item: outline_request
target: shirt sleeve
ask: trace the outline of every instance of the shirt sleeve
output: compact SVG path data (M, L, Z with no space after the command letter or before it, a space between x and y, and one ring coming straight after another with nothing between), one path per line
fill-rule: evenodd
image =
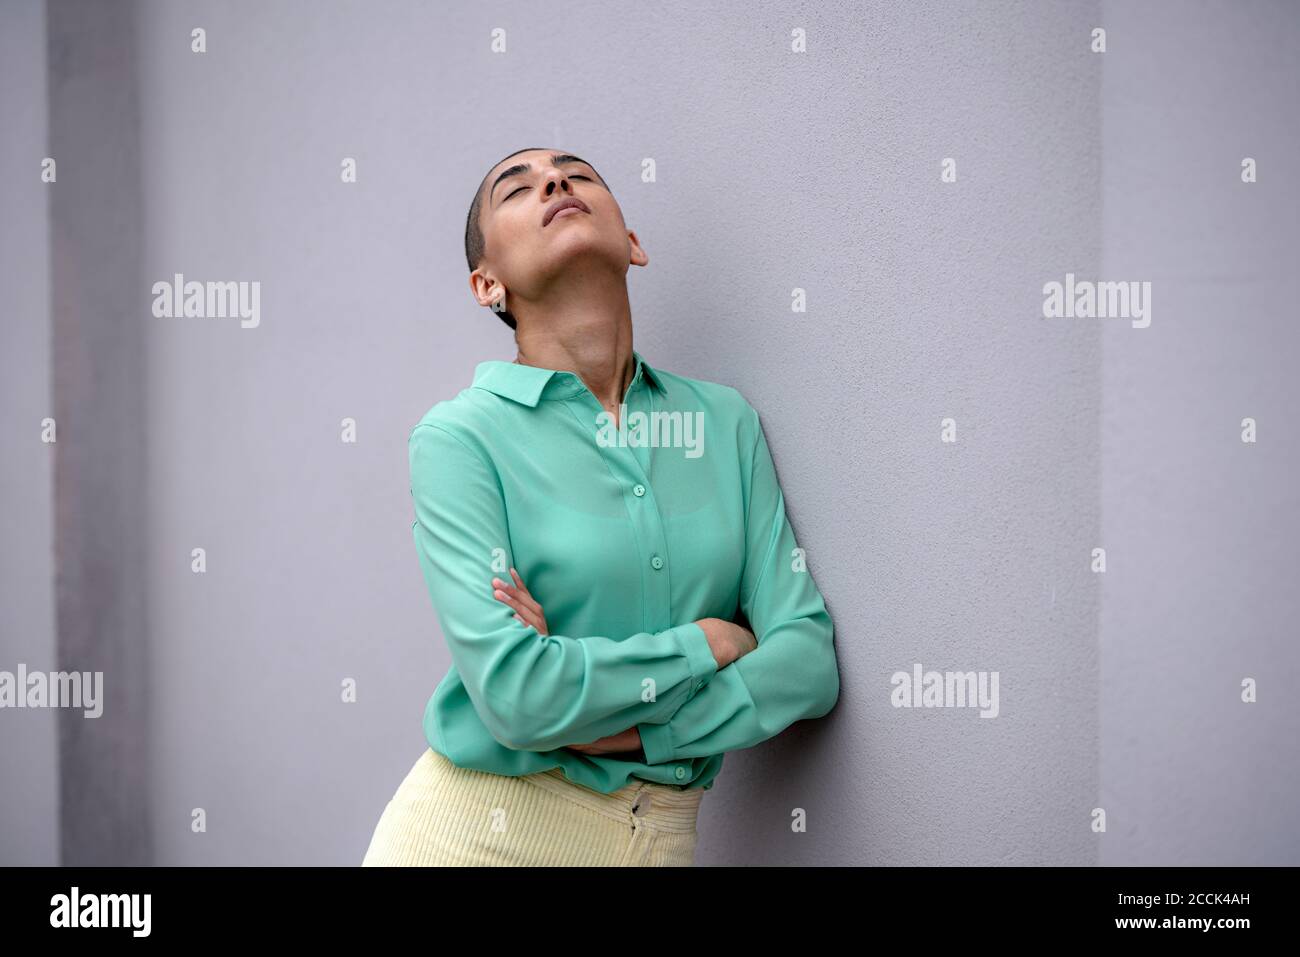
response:
M754 437L746 475L746 549L739 604L757 641L757 648L721 669L701 692L691 697L665 722L649 720L638 726L648 764L656 764L707 756L747 748L775 736L797 720L821 717L830 711L839 697L839 676L833 644L833 626L821 595L797 550L772 458L756 411L748 405L747 421Z
M662 721L713 678L718 666L702 628L693 621L656 633L645 632L623 637L546 635L514 618L514 609L493 597L492 577L511 580L506 566L517 565L510 553L506 511L496 474L484 457L443 427L422 423L413 429L409 441L410 481L415 514L413 533L423 575L454 665L481 720L496 740L514 750L547 751L621 732L642 721Z

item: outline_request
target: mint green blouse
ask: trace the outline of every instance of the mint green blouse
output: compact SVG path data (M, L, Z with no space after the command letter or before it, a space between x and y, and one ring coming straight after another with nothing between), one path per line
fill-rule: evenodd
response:
M459 766L515 777L558 767L571 781L606 794L636 779L709 789L726 753L768 740L796 721L827 715L839 696L832 619L796 544L758 414L736 388L654 370L634 351L635 370L618 427L577 374L496 360L478 363L472 386L430 408L409 434L409 459L415 548L453 664L428 700L422 725L428 745ZM758 648L719 670L697 619L715 617L747 624L757 638ZM492 577L511 583L511 565L543 610L549 636L514 618L514 609L493 597ZM635 727L644 751L591 755L566 749Z

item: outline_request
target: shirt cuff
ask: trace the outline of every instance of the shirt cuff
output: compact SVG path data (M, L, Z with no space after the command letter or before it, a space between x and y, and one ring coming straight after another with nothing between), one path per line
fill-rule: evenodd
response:
M717 672L717 663L703 628L695 621L670 629L687 661L692 680L692 696L703 688Z
M673 760L671 734L668 724L648 724L644 723L637 726L646 760L647 765L663 764Z

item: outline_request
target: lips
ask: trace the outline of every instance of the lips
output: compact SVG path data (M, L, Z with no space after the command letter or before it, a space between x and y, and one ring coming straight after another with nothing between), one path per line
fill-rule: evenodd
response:
M561 200L555 203L547 209L542 223L543 227L549 224L556 214L568 208L576 208L590 214L590 209L580 200L575 197L570 197Z

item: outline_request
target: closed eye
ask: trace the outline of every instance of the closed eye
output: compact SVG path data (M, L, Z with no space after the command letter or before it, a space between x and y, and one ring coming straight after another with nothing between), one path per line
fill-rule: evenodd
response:
M504 202L508 200L518 193L531 187L527 185L523 185L512 191L500 201ZM582 174L575 174L567 177L571 179L581 179L593 182L595 181L591 178Z

